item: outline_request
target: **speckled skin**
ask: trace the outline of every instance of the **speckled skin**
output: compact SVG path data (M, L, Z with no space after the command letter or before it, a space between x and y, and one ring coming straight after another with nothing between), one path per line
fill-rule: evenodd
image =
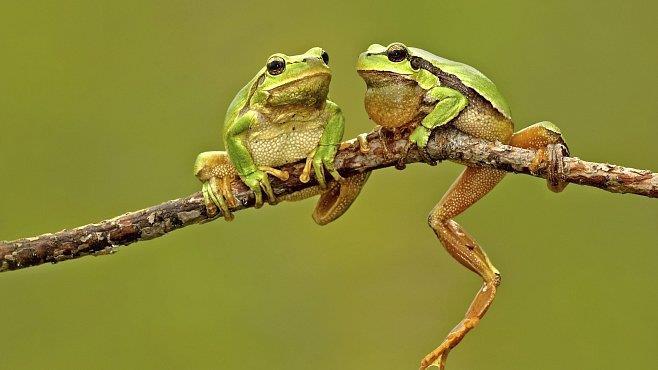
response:
M262 205L262 192L266 193L270 203L277 203L267 177L269 173L285 181L288 174L272 168L307 158L307 165L300 179L304 182L309 181L311 167L319 184L317 190L287 196L287 200L299 199L318 194L321 189L326 189L325 168L336 181L344 179L333 168L333 161L344 130L344 119L340 109L335 103L327 99L331 75L328 65L328 55L320 48L315 47L300 55L288 56L284 54L276 54L270 57L266 66L260 70L252 80L239 91L228 108L222 136L228 152L207 152L198 156L195 172L204 185L203 189L209 211L218 206L230 219L230 205L223 200L230 200L230 180L237 175L251 188L255 195L257 208ZM358 176L341 184L331 182L328 191L321 199L314 217L318 223L325 224L341 215L355 199L368 176ZM280 62L283 68L273 68L272 61Z
M357 70L366 83L365 106L370 118L387 130L397 131L406 129L413 130L409 140L423 149L433 128L448 124L476 137L521 147L539 149L549 144L564 143L558 128L549 122L538 123L515 134L509 107L491 80L475 69L467 65L445 59L420 49L409 48L397 42L386 47L376 44L370 46L358 59ZM420 370L435 366L444 369L448 354L479 321L491 305L500 281L500 275L478 243L453 219L489 192L504 177L505 172L487 168L467 167L429 214L428 223L450 255L463 265L482 277L483 285L470 306L464 318L448 335L441 345L431 352L421 361ZM565 184L548 184L553 191L561 191Z
M300 119L290 119L280 123L263 114L264 118L258 126L250 129L246 136L245 142L257 166L269 166L274 167L306 158L317 146L324 131L325 125L328 119L328 113L323 111L311 111L307 116Z

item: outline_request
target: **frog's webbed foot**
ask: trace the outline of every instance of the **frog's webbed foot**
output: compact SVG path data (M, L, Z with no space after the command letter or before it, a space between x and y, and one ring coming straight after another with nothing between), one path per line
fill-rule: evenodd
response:
M259 169L243 177L242 178L243 182L251 189L255 196L255 200L254 207L258 208L262 207L263 203L263 197L262 193L264 191L268 199L268 203L273 204L278 203L274 194L268 177L268 173Z
M334 161L338 148L340 144L319 144L308 156L302 174L300 175L300 179L304 184L310 180L310 172L312 168L319 186L322 189L326 189L327 185L325 177L325 169L330 173L334 180L341 182L345 180L337 171L334 165Z
M535 124L513 134L509 145L529 149L536 149L537 152L530 167L532 172L536 172L541 168L546 168L547 172L547 185L550 190L554 192L560 192L569 184L563 180L564 176L564 163L563 158L570 155L569 150L562 136L559 128L550 122L544 121Z
M238 201L232 193L231 182L237 178L237 173L235 168L230 161L227 153L222 151L202 152L197 158L194 167L195 176L203 183L202 190L207 211L209 217L214 217L220 208L224 217L228 222L234 218L230 208L238 207Z
M407 157L409 152L414 145L418 148L419 153L423 161L424 162L432 166L438 165L434 159L432 159L427 150L427 142L432 131L422 126L418 126L411 133L403 151L401 158L395 168L401 169L405 169L405 161Z
M214 217L217 213L217 206L221 210L226 222L235 219L230 209L238 206L238 202L231 190L230 183L230 179L226 178L219 179L219 178L214 177L203 183L202 190L207 211L210 217Z
M268 174L273 176L277 178L282 181L287 181L289 178L289 172L281 170L272 167L264 166L258 166L258 170L263 172L267 175ZM270 187L271 194L266 191L268 191L261 183L261 187L267 192L268 198L268 204L274 205L278 203L278 201L275 197ZM268 184L269 186L269 179Z

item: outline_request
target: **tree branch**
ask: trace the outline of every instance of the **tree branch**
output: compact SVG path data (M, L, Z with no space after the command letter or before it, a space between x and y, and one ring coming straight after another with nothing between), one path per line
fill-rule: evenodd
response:
M206 222L221 216L211 218L207 215L202 195L198 192L186 197L173 200L145 209L124 214L115 218L55 233L12 241L0 242L0 271L15 270L49 262L53 263L85 256L111 253L119 246L159 237L185 226ZM542 178L553 176L548 161L535 161L537 151L517 148L474 138L451 128L435 131L428 144L427 151L430 158L437 161L451 160L466 164L496 168L510 172L526 174ZM560 177L566 182L595 187L616 193L631 193L654 198L658 198L658 173L602 163L587 162L575 157L563 157ZM401 159L407 141L406 136L396 140L389 140L384 144L377 134L369 133L370 152L362 153L353 140L337 154L335 166L343 176L393 166ZM300 162L283 166L292 176L285 182L272 178L272 186L277 197L314 185L313 181L305 184L298 181L304 165ZM241 203L234 211L254 206L253 194L241 181L235 181L232 185L233 192ZM416 149L412 149L404 159L405 163L423 162L423 157Z

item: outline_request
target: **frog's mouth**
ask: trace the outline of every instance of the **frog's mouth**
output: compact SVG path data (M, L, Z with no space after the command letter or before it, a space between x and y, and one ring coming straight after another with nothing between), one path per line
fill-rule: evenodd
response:
M358 74L362 77L368 87L376 88L381 87L393 85L413 85L418 83L407 75L386 71L364 70L357 70Z
M269 90L269 94L268 103L272 105L298 104L309 105L313 105L320 104L326 100L328 95L331 78L331 73L317 72L312 74L306 75L296 80L290 81Z

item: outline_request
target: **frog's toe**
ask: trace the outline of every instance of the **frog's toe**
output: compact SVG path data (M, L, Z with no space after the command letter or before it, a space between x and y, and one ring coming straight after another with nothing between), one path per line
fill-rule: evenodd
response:
M332 157L330 158L324 158L323 161L324 166L331 175L336 181L342 182L345 180L344 179L338 172L335 168L334 163L334 158Z
M561 143L549 144L546 150L548 155L547 185L550 190L557 193L563 191L568 184L568 182L564 181L564 156L568 156L569 152L567 147Z
M277 200L275 196L272 188L268 178L265 176L260 183L260 186L264 192L265 192L268 199L268 203L271 204L276 204Z
M410 141L417 145L419 149L424 149L427 145L431 131L423 126L418 126L420 127L415 128L409 138Z
M263 204L263 199L261 187L258 181L254 179L245 179L244 181L245 183L250 189L254 194L255 199L254 208L261 208Z
M548 187L551 191L560 192L565 188L567 184L564 180L564 168L563 157L571 155L559 128L551 122L544 121L532 125L513 134L510 141L510 145L523 148L536 150L536 154L531 164L530 168L531 172L536 173L546 168L546 174Z
M313 159L313 168L317 182L321 189L326 189L327 187L326 183L324 170L325 170L322 159L318 157Z
M359 150L362 154L365 154L370 152L370 147L369 143L367 139L368 133L362 133L357 136L357 142ZM345 149L342 143L339 149Z
M234 217L221 191L218 187L216 178L212 178L208 181L204 182L202 190L208 214L210 217L214 217L217 213L217 208L221 209L223 215L226 221L230 221L234 219Z
M420 365L419 370L425 370L431 368L437 368L440 370L445 370L445 367L449 351L449 349L439 353L433 353L435 352L429 354L422 360Z
M204 203L206 207L206 211L209 217L214 217L217 213L218 211L217 206L212 198L210 194L211 191L209 182L204 182L202 186L202 192L204 199Z

